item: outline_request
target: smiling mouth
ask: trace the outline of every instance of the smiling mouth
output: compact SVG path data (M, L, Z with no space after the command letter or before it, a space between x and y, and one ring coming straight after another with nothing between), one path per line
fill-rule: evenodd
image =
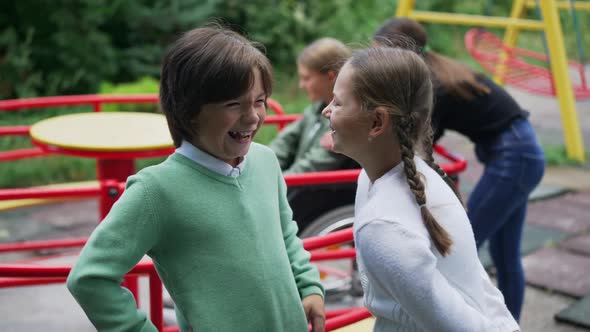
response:
M254 132L255 131L242 131L244 132L236 131L229 131L228 133L230 137L239 142L240 143L246 143L250 141L253 136Z

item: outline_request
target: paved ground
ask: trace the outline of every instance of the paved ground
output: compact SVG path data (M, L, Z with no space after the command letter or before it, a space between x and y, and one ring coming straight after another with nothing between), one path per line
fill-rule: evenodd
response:
M575 320L590 325L590 299L583 296L590 296L590 210L590 162L584 166L549 168L539 189L533 195L529 210L523 245L523 254L528 283L521 323L523 331L555 331L559 332L590 331L586 328L557 322L554 318L557 313L562 320ZM83 313L61 284L52 286L0 289L0 331L94 331ZM97 204L93 200L64 203L0 212L0 242L83 236L89 234L97 221ZM557 103L554 99L534 97L515 90L510 90L523 106L531 111L531 120L544 144L563 145L561 122ZM481 173L481 167L474 159L470 143L455 135L449 135L441 142L449 149L469 159L469 169L461 175L462 190L468 193ZM578 103L578 113L586 144L586 149L590 149L590 103ZM351 303L359 305L358 299L345 298L329 306L336 307ZM21 255L0 255L0 262L26 258ZM489 259L483 251L481 260L489 267ZM72 258L65 257L56 262L71 262ZM32 255L49 254L45 252Z

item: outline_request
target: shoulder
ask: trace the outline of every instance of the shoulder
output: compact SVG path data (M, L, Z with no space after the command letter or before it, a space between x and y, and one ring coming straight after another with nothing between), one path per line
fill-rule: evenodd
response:
M261 144L256 142L252 142L250 146L250 148L248 152L247 157L262 158L270 158L275 159L273 150L269 147L263 144Z
M132 185L143 187L145 191L154 193L159 188L166 185L167 183L171 183L171 179L182 177L179 168L181 165L178 161L174 160L173 155L171 155L164 161L158 164L146 167L142 169L127 179L126 187L128 188Z
M457 205L461 206L461 204L453 191L438 173L427 164L424 160L417 156L415 159L417 169L423 176L423 180L425 188L426 197L428 206L430 207L442 205Z
M303 113L306 118L311 116L316 117L317 113L323 109L323 103L321 102L315 102L311 104L310 104L304 109Z
M265 145L259 143L253 142L250 147L249 151L247 155L248 161L258 165L265 165L272 168L277 167L280 169L276 155L271 148Z

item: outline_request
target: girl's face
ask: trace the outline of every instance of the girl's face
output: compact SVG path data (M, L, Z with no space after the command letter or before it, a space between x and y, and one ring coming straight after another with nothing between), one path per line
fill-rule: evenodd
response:
M369 113L363 110L360 102L352 92L352 81L353 68L346 64L339 73L334 88L334 97L330 104L323 110L322 114L330 120L331 133L333 141L333 150L358 161L358 156L367 150L369 133L371 126L371 122Z
M299 87L304 90L312 102L322 101L328 104L332 98L332 91L336 77L336 72L330 71L324 74L300 64L298 64Z
M264 121L266 114L265 102L267 98L263 85L260 71L254 68L254 83L250 90L238 98L217 103L205 104L196 118L197 132L194 145L209 154L235 167L247 153L253 138Z

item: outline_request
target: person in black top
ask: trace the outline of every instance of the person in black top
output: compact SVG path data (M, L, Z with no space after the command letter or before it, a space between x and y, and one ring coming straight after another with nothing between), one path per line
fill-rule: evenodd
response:
M526 213L528 196L541 180L545 166L545 157L532 127L528 120L528 115L506 91L492 81L462 64L429 49L426 31L418 22L405 18L393 18L383 24L373 36L373 44L381 46L407 46L411 44L410 48L419 50L430 69L435 87L435 103L432 116L434 143L443 135L445 130L453 130L469 138L475 145L477 159L484 164L484 172L467 201L467 208L478 248L485 240L489 240L491 256L497 270L498 286L504 296L507 306L516 320L519 320L524 294L524 275L520 254L521 237Z

